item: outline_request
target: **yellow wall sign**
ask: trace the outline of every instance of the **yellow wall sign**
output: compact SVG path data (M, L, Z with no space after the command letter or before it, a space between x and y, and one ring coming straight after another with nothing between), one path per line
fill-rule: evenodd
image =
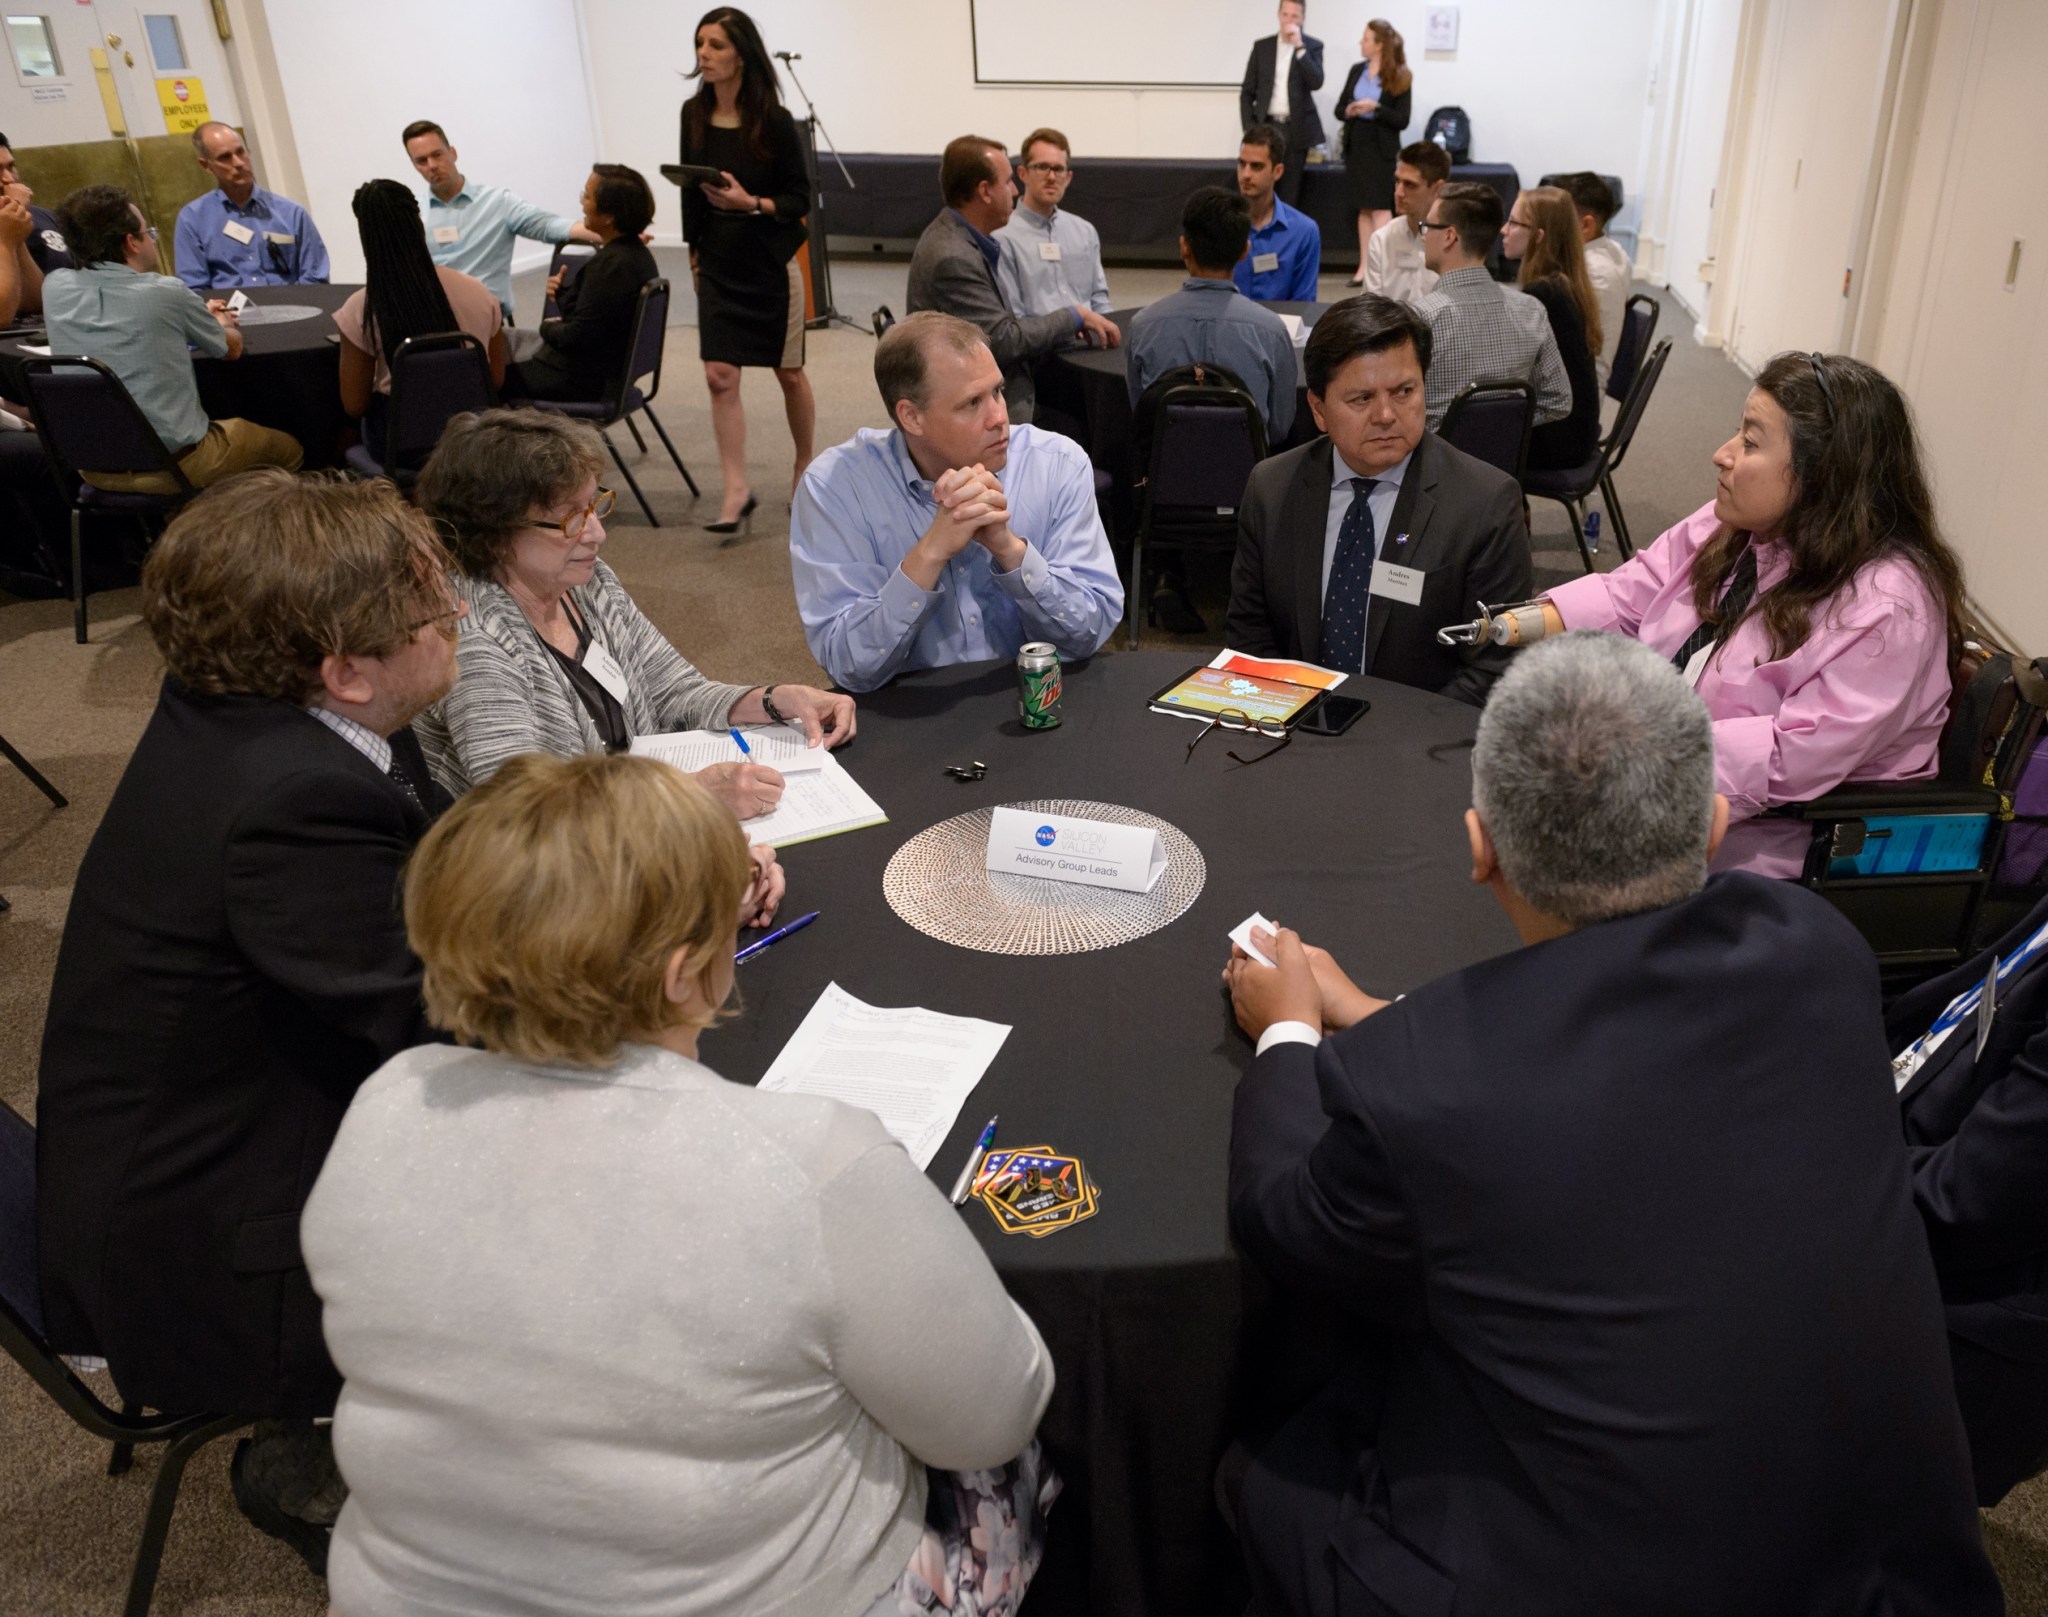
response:
M196 77L160 78L156 81L168 134L189 134L210 120L202 80Z

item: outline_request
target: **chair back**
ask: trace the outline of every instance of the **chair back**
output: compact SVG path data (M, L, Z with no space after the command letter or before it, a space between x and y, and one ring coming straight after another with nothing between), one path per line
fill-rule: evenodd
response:
M169 474L184 493L192 491L177 462L118 377L102 363L82 355L29 359L25 378L37 424L49 449L72 474L138 475Z
M448 422L458 414L491 408L493 396L486 350L477 337L461 331L418 335L402 342L392 362L391 400L382 459L388 476L415 475L430 456Z
M1621 464L1670 353L1672 342L1669 337L1658 340L1645 362L1638 370L1603 448L1602 459L1605 474L1609 474Z
M671 296L670 281L657 277L641 286L632 335L614 415L626 414L628 399L643 377L648 378L642 393L642 402L655 398L658 389L665 348L666 325Z
M1237 377L1223 366L1200 364L1173 368L1149 385L1138 402L1132 431L1143 475L1141 484L1146 518L1161 507L1201 510L1212 516L1233 518L1252 470L1266 455L1265 429L1259 405Z
M44 1331L40 1294L36 1208L36 1133L31 1125L8 1106L0 1102L0 1301L39 1339Z
M1437 430L1439 438L1520 481L1525 471L1536 406L1535 393L1527 381L1470 384L1453 399Z
M1973 629L1954 665L1952 702L1939 745L1939 778L1946 782L1987 786L2010 794L2033 750L2048 709L2048 678L2033 664L2000 647Z
M1624 401L1653 337L1661 309L1656 300L1645 294L1632 294L1625 303L1622 328L1617 340L1605 392L1618 401Z
M565 288L572 283L598 250L586 243L564 242L556 245L551 256L548 279L552 280L556 273L562 273L561 287ZM559 291L546 297L544 308L544 318L558 318L560 313L558 303Z

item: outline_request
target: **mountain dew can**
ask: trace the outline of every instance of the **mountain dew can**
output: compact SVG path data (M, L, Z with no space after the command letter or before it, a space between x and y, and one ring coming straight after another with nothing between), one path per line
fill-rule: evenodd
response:
M1032 729L1050 729L1061 724L1062 681L1061 666L1054 645L1043 642L1023 644L1018 654L1019 714L1024 727Z

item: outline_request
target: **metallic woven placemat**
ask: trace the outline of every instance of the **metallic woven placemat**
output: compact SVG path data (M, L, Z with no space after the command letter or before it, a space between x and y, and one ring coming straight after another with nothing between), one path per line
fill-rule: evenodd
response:
M291 323L318 317L325 311L314 305L286 303L262 304L251 302L242 309L238 318L240 324L250 326Z
M897 914L911 926L943 942L978 951L1014 955L1057 955L1099 950L1137 939L1167 926L1190 907L1206 884L1206 863L1198 847L1178 828L1158 817L1118 805L1080 800L1038 800L1006 805L1030 813L1066 815L1156 829L1163 839L1169 865L1150 893L1133 893L987 871L985 861L992 811L985 807L938 823L908 840L891 859L884 873L884 894Z

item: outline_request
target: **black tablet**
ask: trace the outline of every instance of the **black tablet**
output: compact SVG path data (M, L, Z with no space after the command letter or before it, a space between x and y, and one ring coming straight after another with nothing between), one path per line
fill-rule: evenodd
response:
M1323 693L1312 688L1226 669L1198 666L1163 688L1149 700L1154 711L1207 720L1226 710L1241 713L1255 722L1291 725L1304 708Z
M686 188L701 184L708 184L718 188L723 186L723 173L718 169L698 164L664 164L659 167L663 177L680 187Z

